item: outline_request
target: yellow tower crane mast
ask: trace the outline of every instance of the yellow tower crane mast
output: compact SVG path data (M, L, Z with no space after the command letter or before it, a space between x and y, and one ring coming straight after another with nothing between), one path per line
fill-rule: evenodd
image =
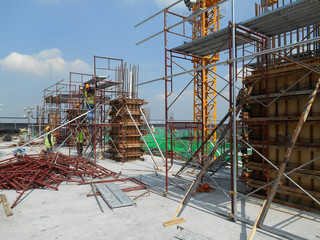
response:
M201 129L202 133L197 134L201 136L202 140L207 137L216 124L217 119L216 118L217 104L216 95L217 82L216 71L216 67L202 70L194 72L194 122L200 122L202 125ZM192 29L193 39L200 38L219 30L219 22L220 20L219 5L199 15L194 19ZM187 7L195 13L201 10L206 9L220 2L222 0L184 0ZM219 55L217 52L216 54L202 57L203 58L193 58L194 69L212 64L219 60ZM210 140L215 142L216 135Z

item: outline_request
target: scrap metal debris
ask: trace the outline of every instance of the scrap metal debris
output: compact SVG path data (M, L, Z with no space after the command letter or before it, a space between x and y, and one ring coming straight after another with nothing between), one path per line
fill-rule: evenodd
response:
M57 190L59 185L63 182L75 182L80 184L91 183L84 178L89 177L92 179L103 179L107 178L118 179L121 173L116 173L105 168L87 159L80 157L72 157L56 152L55 153L43 151L39 154L31 155L17 156L4 160L0 161L0 189L15 189L20 194L11 207L12 208L16 205L22 196L27 190L37 188L44 188L48 187Z
M202 184L197 188L195 192L192 193L201 192L210 192L210 190L214 191L216 189L210 186L212 185L205 183Z

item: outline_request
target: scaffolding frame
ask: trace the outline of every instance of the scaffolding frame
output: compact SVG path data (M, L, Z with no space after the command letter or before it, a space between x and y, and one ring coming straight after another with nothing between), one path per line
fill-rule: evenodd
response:
M50 125L54 129L59 129L55 132L55 136L58 143L67 143L69 147L69 156L75 145L75 130L80 129L85 132L85 138L87 139L86 148L83 154L88 157L92 156L95 162L97 159L97 151L106 152L106 141L105 137L108 133L111 127L118 127L120 132L122 132L123 124L119 123L113 123L112 119L108 122L110 110L108 106L110 99L116 99L123 100L128 93L128 86L124 86L124 81L125 71L123 59L111 58L108 57L94 56L94 70L92 74L73 72L69 72L69 83L64 83L62 80L45 89L44 92L44 103L42 107L38 106L38 119L41 119L39 126L39 130L44 131L46 125ZM84 96L85 84L90 84L94 90L94 110L88 111L88 104ZM94 120L89 122L85 113L88 112L94 112ZM66 121L70 121L76 118L78 119L70 123L66 126L57 128ZM108 79L111 76L103 76L102 73L110 73L115 80L114 82ZM119 134L119 141L124 142L124 134ZM54 114L56 121L50 121L50 115ZM138 93L136 87L135 90L131 95L135 97ZM124 162L124 154L121 152L121 161ZM120 109L122 112L126 109ZM80 119L78 116L82 116Z
M265 115L269 118L269 106L285 95L290 87L289 85L285 91L278 94L275 100L273 96L270 99L268 89L269 79L268 75L269 69L279 64L286 64L290 63L309 70L316 74L320 74L319 69L305 59L319 58L319 25L313 21L319 18L317 11L320 9L318 4L309 0L286 1L282 0L263 7L257 4L255 6L255 10L256 18L251 19L251 21L258 19L271 18L275 12L284 14L289 8L297 10L301 6L308 10L312 3L311 16L305 20L299 17L302 11L293 19L301 24L296 28L282 26L276 30L274 35L260 33L251 26L251 30L249 27L250 20L236 25L234 15L235 14L234 1L232 1L232 14L233 18L228 27L208 36L198 39L169 50L167 48L167 34L169 28L164 21L165 59L165 76L139 84L142 85L164 80L166 97L165 100L165 106L166 134L168 130L168 110L167 106L171 107L174 102L180 97L183 91L187 88L191 81L187 85L171 104L168 104L168 99L173 93L173 78L198 71L215 67L226 64L230 64L229 73L230 79L228 80L229 90L229 112L230 142L233 146L230 154L233 160L231 168L231 213L223 213L236 220L240 220L248 223L248 221L237 215L237 203L240 199L237 195L236 183L239 176L238 174L237 147L239 142L243 142L242 135L237 132L241 127L244 121L236 121L236 88L235 84L238 76L242 74L243 84L247 73L250 74L250 69L257 69L262 72L264 88L264 99L262 102L251 95L248 86L243 85L242 89L244 97L253 101L264 107ZM171 70L169 75L167 69L167 52L174 53L180 53L184 59L213 55L224 50L229 50L229 60L216 63L190 70L183 69L183 72L175 73ZM258 189L267 188L267 196L269 193L269 186L274 182L269 180L269 171L273 167L270 163L269 156L269 122L250 120L249 125L257 124L257 128L263 129L263 152L260 156L266 168L267 184ZM275 230L260 224L259 227L268 231L284 236L297 237L290 234ZM180 206L177 211L172 220L177 220L176 218L180 213L185 199L183 199ZM243 69L241 73L236 73L237 65L242 63ZM306 165L306 163L289 171L290 174ZM168 171L168 150L166 147L166 162ZM307 163L310 164L320 158L314 158ZM198 43L198 50L202 49L202 52L196 52L195 47ZM252 192L241 197L242 199L252 195ZM259 149L249 145L255 151L260 153ZM156 36L155 35L138 43L139 44ZM163 10L164 14L168 12L169 7ZM256 66L251 64L256 59ZM176 35L184 37L182 33ZM203 46L207 40L207 47ZM166 178L168 178L168 172L166 171ZM242 52L242 56L237 55ZM246 121L247 127L248 129L248 121ZM186 51L187 47L191 50Z

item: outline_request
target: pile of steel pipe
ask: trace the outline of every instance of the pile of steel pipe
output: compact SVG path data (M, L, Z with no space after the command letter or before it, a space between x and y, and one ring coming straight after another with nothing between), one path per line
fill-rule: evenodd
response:
M48 187L57 190L59 185L64 181L69 182L86 183L85 177L89 177L92 179L101 179L109 177L116 178L120 175L82 157L71 157L57 152L55 153L42 151L40 154L19 156L0 161L0 189L14 189L21 194L20 195L12 206L12 209L21 197L27 190L35 188L44 188Z

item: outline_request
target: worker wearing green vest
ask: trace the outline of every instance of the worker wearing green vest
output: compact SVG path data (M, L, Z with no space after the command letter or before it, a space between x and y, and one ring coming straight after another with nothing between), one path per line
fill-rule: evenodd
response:
M78 156L81 156L83 151L83 147L85 136L84 137L84 132L80 129L81 130L76 129L76 134L77 150Z
M88 111L96 109L95 108L95 99L94 94L95 92L93 88L92 88L89 83L85 84L85 89L84 94L86 99L87 105L87 107ZM90 111L88 115L88 120L91 120L95 118L94 113L94 111Z
M245 103L242 108L243 113L244 112L248 112L251 113L252 109L252 105L248 104L250 103Z
M49 133L51 129L50 130L50 126L47 126L46 129L47 134L45 136L45 149L50 152L52 152L54 147L54 138L52 133Z

